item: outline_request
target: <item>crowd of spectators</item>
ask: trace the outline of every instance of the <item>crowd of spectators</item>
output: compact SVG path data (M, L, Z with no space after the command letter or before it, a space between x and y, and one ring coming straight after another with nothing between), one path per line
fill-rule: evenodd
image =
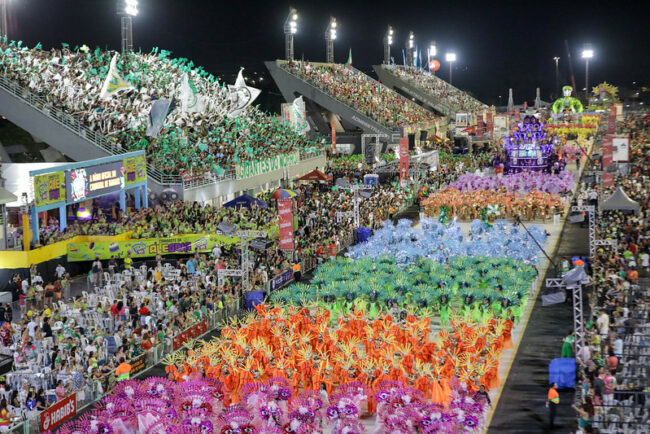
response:
M282 62L280 65L291 73L317 87L330 95L389 128L396 128L433 121L437 118L433 114L366 75L353 68L348 69L343 64L323 64L313 65L307 62Z
M44 245L68 239L78 235L115 235L131 231L131 238L152 238L169 237L185 234L213 233L217 231L217 226L222 222L233 224L237 230L260 230L268 226L276 215L274 210L268 207L237 208L225 207L216 208L210 205L193 202L176 201L167 203L151 208L143 208L138 211L133 211L128 215L119 214L110 216L103 213L100 208L97 212L98 219L86 220L76 220L66 227L64 231L59 230L58 220L52 218L48 226L40 228L40 243Z
M323 143L298 134L290 126L251 105L237 117L229 117L230 102L228 89L215 77L185 58L171 58L169 51L155 49L147 54L133 52L119 56L117 66L123 79L129 82L132 88L108 99L100 99L101 89L107 75L113 52L96 49L92 51L86 47L71 49L65 43L62 49L43 50L39 48L29 49L20 43L6 41L0 44L0 74L47 101L47 108L61 110L78 118L82 126L107 137L119 148L131 151L145 149L149 163L166 174L198 174L207 173L220 177L235 164L293 152L314 152L321 148ZM180 105L169 113L157 138L147 136L146 132L150 110L154 101L161 98L180 100L181 84L184 73L193 81L202 106L198 112L185 111Z
M398 66L382 65L382 68L387 69L405 81L423 88L426 92L431 94L442 100L443 104L451 108L456 112L472 112L486 108L488 107L467 93L456 88L428 71L422 69L406 68Z
M650 225L648 221L648 210L650 206L650 143L648 139L648 118L643 115L628 115L624 122L618 124L631 136L631 162L630 173L626 176L616 176L614 186L604 188L599 200L606 200L616 188L621 187L630 198L638 202L640 206L639 213L616 211L603 211L598 222L597 238L616 240L616 248L599 248L595 260L592 264L592 284L587 289L589 304L589 313L586 318L587 343L576 356L580 370L582 389L581 401L573 406L579 418L579 427L582 432L637 432L650 423L650 413L646 405L646 396L650 386L649 379L650 353L646 344L650 338L650 289L647 282L650 270ZM569 335L568 342L574 342Z

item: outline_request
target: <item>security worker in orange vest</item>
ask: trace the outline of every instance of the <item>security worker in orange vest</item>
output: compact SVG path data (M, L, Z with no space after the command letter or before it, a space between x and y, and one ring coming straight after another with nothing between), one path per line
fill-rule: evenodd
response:
M559 398L559 394L557 390L557 383L552 383L548 392L548 397L546 405L549 409L550 413L550 428L554 430L554 421L556 414L557 408L559 404L560 400Z
M117 368L115 373L117 382L128 380L130 379L131 365L127 363L126 362L124 358L125 357L123 357L119 359L120 363Z
M301 276L301 266L299 262L295 262L292 268L293 270L293 277L295 282L300 282Z

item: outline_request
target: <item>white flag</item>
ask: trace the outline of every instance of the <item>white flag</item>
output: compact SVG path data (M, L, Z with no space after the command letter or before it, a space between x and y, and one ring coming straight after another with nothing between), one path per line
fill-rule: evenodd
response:
M197 112L201 112L203 109L202 98L198 93L194 83L189 77L187 73L185 73L182 78L180 99L182 111L192 113Z
M258 97L261 92L260 90L246 85L243 76L242 69L241 69L236 80L235 85L228 85L230 104L230 109L228 115L230 118L236 117Z
M291 114L292 122L296 130L300 135L304 135L310 130L310 126L306 119L306 114L305 105L302 95L293 101L292 106L292 112Z
M116 66L117 60L117 54L115 54L111 61L109 70L101 90L100 99L106 99L114 95L123 90L127 90L133 88L131 84L123 79L122 78L119 73Z

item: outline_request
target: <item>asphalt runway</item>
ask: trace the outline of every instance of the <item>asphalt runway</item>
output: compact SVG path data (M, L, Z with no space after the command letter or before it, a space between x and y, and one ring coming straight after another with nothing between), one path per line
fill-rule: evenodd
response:
M575 412L571 408L575 393L574 389L560 390L560 402L555 421L556 428L552 431L549 426L549 410L544 407L548 390L548 365L552 359L560 357L562 340L572 328L573 315L571 302L542 307L541 290L536 299L530 319L515 357L513 365L507 378L489 427L488 433L565 433L574 432L577 427ZM588 230L576 224L566 223L556 251L552 257L554 262L559 265L563 257L579 255L588 256ZM552 265L544 277L555 277Z

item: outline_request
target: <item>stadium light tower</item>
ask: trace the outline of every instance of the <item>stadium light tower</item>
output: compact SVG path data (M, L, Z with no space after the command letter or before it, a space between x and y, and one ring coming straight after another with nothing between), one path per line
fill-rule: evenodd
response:
M414 33L411 31L407 40L406 51L406 67L413 66L414 61L414 57L413 55L415 48L415 40Z
M120 0L118 10L118 14L121 15L121 25L122 53L131 52L133 49L132 18L138 14L138 0Z
M290 11L284 24L285 44L285 59L288 61L294 61L294 36L297 32L297 22L298 16L297 11L294 7L290 7Z
M0 38L4 38L7 37L7 0L0 0Z
M435 41L431 41L430 45L428 49L428 62L427 69L431 72L435 73L435 71L431 71L431 66L430 68L431 60L433 60L437 54L437 47Z
M555 62L555 89L556 97L560 95L559 84L559 63L560 57L555 56L553 59Z
M591 44L585 44L584 48L582 52L582 58L585 59L585 95L588 103L589 97L589 59L593 58L594 52L592 48Z
M388 29L386 35L384 39L384 63L388 65L389 64L391 63L390 55L391 47L393 40L394 31L392 27L389 24Z
M337 36L337 23L336 18L330 17L329 23L325 33L326 45L326 59L327 63L334 63L334 41Z
M450 53L446 53L446 61L449 62L449 73L450 71L449 83L450 85L453 84L452 81L452 66L454 61L455 63L456 59L456 54L452 52L448 52Z

